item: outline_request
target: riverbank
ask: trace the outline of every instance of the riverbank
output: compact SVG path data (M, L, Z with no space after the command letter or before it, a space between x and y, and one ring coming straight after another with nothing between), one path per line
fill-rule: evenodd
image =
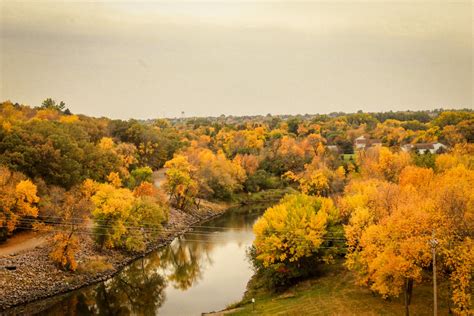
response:
M123 251L106 249L102 250L97 249L89 235L84 236L81 249L77 256L78 268L76 272L61 271L49 258L50 249L48 243L32 249L0 257L0 311L4 314L9 314L10 308L68 292L106 280L114 275L135 260L155 250L168 244L176 237L192 229L193 226L223 214L229 205L203 201L199 210L187 213L172 209L169 215L169 220L158 240L149 243L145 252L141 253L128 253ZM15 308L13 314L22 313L21 309Z
M291 194L297 191L291 187L284 187L286 188L272 189L265 190L249 194L244 193L240 193L235 196L234 201L239 204L243 205L262 204L267 204L271 205L273 203L277 203L281 198L287 194Z
M404 308L403 297L384 300L378 295L373 294L368 288L356 285L353 274L343 266L343 261L339 260L335 265L321 265L317 276L299 283L289 288L284 293L275 293L268 290L265 286L264 281L255 276L249 281L245 295L241 301L230 306L227 310L216 313L210 313L205 315L246 315L250 314L267 315L281 314L286 315L296 315L304 312L305 315L404 315ZM409 312L414 315L432 315L432 296L432 284L427 279L426 283L415 285ZM448 314L447 284L441 283L438 292L438 312L443 315ZM255 297L255 307L250 301Z

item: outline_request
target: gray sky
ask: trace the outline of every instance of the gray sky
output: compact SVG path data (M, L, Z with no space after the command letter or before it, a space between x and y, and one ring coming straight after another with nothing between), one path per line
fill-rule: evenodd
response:
M147 118L179 116L185 110L186 116L320 113L363 110L368 111L473 107L473 49L472 2L426 1L312 1L308 2L286 1L168 1L26 1L0 0L0 100L10 100L35 106L48 97L64 101L76 113L117 118Z

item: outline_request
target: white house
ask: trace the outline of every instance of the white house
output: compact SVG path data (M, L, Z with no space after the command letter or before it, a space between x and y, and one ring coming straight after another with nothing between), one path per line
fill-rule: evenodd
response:
M355 149L357 150L366 149L370 147L378 147L382 146L382 142L380 140L376 139L371 139L367 138L363 135L355 139L354 144Z
M401 146L401 150L407 152L415 150L418 154L424 154L428 152L432 154L438 153L440 150L444 150L448 147L441 143L437 142L435 143L426 143L410 144L406 144Z

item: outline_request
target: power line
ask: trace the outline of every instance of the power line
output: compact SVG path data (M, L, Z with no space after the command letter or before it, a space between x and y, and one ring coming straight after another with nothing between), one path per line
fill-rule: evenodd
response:
M210 226L195 224L197 225L189 225L186 227L195 228L218 229L222 229L243 230L247 230L246 228L242 227L220 226ZM63 217L57 216L42 216L38 218L26 218L19 220L20 222L25 221L33 221L33 222L41 218L41 219L46 218L54 218L61 219L61 222L75 223L71 221L62 221ZM82 221L87 220L85 219L90 220L94 222L109 222L112 220L106 219L96 219L88 217L82 218L74 217L70 217L69 220L78 220ZM135 226L140 228L144 226L145 225L157 226L157 224L155 223L143 221L142 224L145 224L141 226ZM290 229L286 229L282 230L278 230L279 232L282 231L293 231ZM326 232L330 234L334 234L334 232Z
M129 229L156 229L162 231L181 231L188 228L194 229L198 228L213 229L219 229L231 231L238 230L245 231L249 230L247 228L239 227L214 226L192 225L187 226L180 229L179 228L175 229L163 227L159 224L147 225L149 226L143 225L137 226L123 225L122 227ZM57 225L62 226L78 226L91 228L87 224L68 221L54 222L45 222L45 224ZM111 225L99 224L93 223L92 228L112 228L116 226ZM336 237L340 237L345 239L343 233L340 234L332 232L327 232L324 234ZM292 229L284 229L282 230L277 230L271 231L272 233L291 232L296 231ZM38 221L34 219L27 219L19 222L35 223ZM212 233L216 233L220 231L214 231L204 230L200 231L198 230L195 232Z
M218 237L213 233L200 233L186 232L182 232L182 234L174 238L180 239L184 237L186 241L206 241L210 242L214 241L232 241L222 237L215 238ZM22 226L17 226L17 228L45 232L57 233L61 233L68 232L68 230L48 228L47 227L34 229L30 227ZM73 231L73 233L78 235L101 236L111 236L107 233L98 232L94 232L89 229L85 230L83 229L78 229ZM326 237L323 236L319 238L324 242L345 242L345 239ZM191 239L187 235L195 236L192 238L201 237L205 238L207 236L212 237L212 241L204 239L197 240ZM310 241L303 237L292 238L292 241ZM156 230L145 230L144 233L159 233L164 231ZM347 248L345 247L333 247L336 248ZM323 247L317 247L320 248L325 248Z

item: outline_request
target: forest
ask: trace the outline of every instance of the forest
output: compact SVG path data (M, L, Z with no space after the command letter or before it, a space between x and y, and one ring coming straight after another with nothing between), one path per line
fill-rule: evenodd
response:
M248 253L258 278L264 279L270 290L277 292L314 275L315 267L343 260L344 267L354 275L358 286L368 288L382 300L403 296L408 311L414 286L432 281L433 270L439 281L449 284L449 311L457 315L471 315L474 258L474 112L468 109L369 113L364 112L328 114L200 117L146 120L98 118L77 114L64 103L48 98L36 107L6 101L0 104L0 242L4 242L25 231L35 231L47 236L49 260L60 270L80 274L98 254L105 256L111 250L133 254L142 253L165 232L174 211L193 214L210 202L234 204L263 192L292 188L279 202L267 209L253 227L255 239ZM84 256L82 248L89 238L93 244L94 256ZM157 185L156 174L163 172L163 185Z

